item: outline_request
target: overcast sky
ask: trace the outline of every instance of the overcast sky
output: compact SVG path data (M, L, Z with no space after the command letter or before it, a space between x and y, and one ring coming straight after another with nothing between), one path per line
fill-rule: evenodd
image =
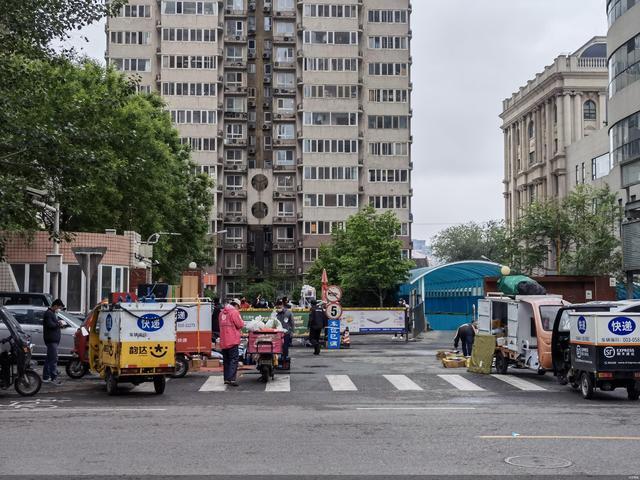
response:
M508 97L560 54L575 51L593 36L606 34L605 0L413 0L412 30L413 82L413 137L413 185L414 239L427 239L450 224L504 218L502 194L503 144L499 115L503 99ZM105 48L104 24L90 26L75 36L71 44L93 57L103 59Z

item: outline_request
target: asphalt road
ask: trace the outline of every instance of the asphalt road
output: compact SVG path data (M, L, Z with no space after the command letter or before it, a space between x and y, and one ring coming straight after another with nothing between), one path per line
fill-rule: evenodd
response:
M525 380L517 387L501 378L468 374L465 369L443 369L435 359L435 350L445 345L443 336L432 334L423 341L407 344L382 337L353 338L353 349L313 356L308 348L293 349L293 367L289 376L280 374L269 388L282 391L266 391L254 372L246 371L238 388L225 391L199 391L205 385L217 387L209 374L193 373L183 379L170 379L165 394L157 397L146 387L124 387L117 397L108 397L100 380L92 376L79 381L68 380L59 388L48 384L36 398L26 400L9 391L0 392L0 474L97 475L264 474L379 475L577 475L640 475L640 428L639 403L626 400L626 392L600 393L594 401L587 401L567 387L556 384L550 375L543 377L524 371L512 371L508 379Z

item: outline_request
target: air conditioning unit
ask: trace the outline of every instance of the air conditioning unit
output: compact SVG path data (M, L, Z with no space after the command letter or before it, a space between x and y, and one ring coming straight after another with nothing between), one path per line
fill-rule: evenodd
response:
M156 82L160 82L161 80L161 76L160 74L156 74L156 78L155 76Z
M265 5L263 9L264 12L269 13L271 10L271 6L269 5Z
M273 250L279 250L281 249L281 245L277 243L274 243L273 246Z
M283 142L281 140L277 139L273 141L273 144L275 145L279 145Z
M263 123L262 129L265 130L269 130L271 128L270 125L269 125L265 123L264 125Z
M264 53L263 54L263 59L269 59L270 57L270 53L266 52Z
M254 155L256 154L256 149L254 148L249 148L249 154Z
M288 36L284 36L284 41L291 41L292 39L292 37Z
M236 41L239 41L241 39L241 35L235 35L235 37L234 37Z
M364 193L364 186L359 186L359 189L358 189L360 193Z
M301 185L297 185L297 187L296 187L298 192L304 191L303 190L303 186Z
M227 8L225 11L226 14L232 14L233 10L231 8Z
M231 196L237 196L237 192L235 191L230 191L229 194Z
M281 119L282 118L282 114L276 114L275 116L277 119Z
M280 192L276 191L274 191L274 198L279 198L280 196Z
M264 101L263 103L263 107L266 108L270 108L271 106L271 102L267 101Z
M255 11L256 7L256 5L252 3L250 3L249 6L249 10L251 11Z

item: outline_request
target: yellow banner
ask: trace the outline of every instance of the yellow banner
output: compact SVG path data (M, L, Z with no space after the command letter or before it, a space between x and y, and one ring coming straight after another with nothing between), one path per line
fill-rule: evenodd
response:
M175 342L158 341L160 342L124 342L121 344L120 363L121 368L133 367L144 368L166 366L174 366L175 362Z

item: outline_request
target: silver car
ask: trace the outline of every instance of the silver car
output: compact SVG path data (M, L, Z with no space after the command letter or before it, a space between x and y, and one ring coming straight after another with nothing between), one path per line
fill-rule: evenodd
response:
M29 305L8 305L4 307L12 313L26 334L30 336L31 341L34 345L32 351L32 358L35 360L43 360L46 356L46 346L43 339L43 316L48 307L41 307ZM71 359L74 346L74 336L77 329L80 325L79 319L71 314L59 311L57 314L58 318L63 321L64 325L61 331L61 340L58 349L58 356L61 361L65 361Z

